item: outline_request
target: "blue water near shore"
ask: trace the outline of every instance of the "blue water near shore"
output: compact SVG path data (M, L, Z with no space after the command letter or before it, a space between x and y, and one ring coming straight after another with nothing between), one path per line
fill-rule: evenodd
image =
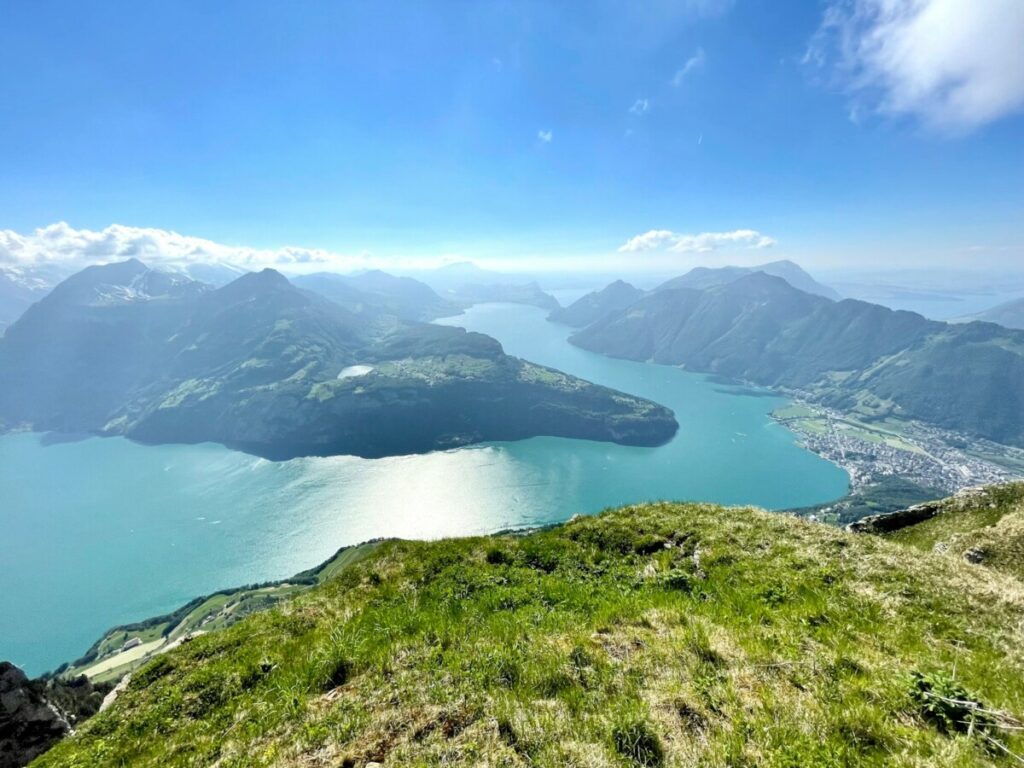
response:
M38 434L0 435L0 658L14 661L34 675L81 654L110 626L167 612L194 597L225 587L287 577L326 559L341 546L383 536L431 538L553 522L623 503L653 499L696 499L779 509L823 502L845 493L847 474L798 446L792 434L768 418L784 399L726 388L707 377L673 368L604 358L568 345L570 329L547 322L540 309L513 305L480 305L446 322L498 337L509 353L669 405L680 423L679 434L664 447L640 448L554 438L490 444L424 455L367 460L350 457L310 458L274 463L217 446L142 446L117 438L56 442Z

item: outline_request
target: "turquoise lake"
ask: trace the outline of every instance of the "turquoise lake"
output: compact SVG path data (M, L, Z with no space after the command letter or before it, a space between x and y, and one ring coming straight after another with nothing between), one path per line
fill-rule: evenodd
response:
M287 577L324 560L342 546L384 536L435 538L553 522L623 503L656 499L696 499L779 509L820 503L842 496L848 486L845 472L798 446L793 435L768 417L783 399L732 390L703 376L671 368L605 358L568 345L570 329L547 322L543 310L517 305L474 306L467 314L442 321L495 336L507 352L663 403L674 410L681 427L673 442L658 448L631 448L602 443L552 438L490 444L424 455L367 460L350 457L312 458L275 463L210 444L190 446L142 446L117 438L57 442L35 433L0 436L0 585L0 656L36 674L79 656L110 626L167 612L194 597L226 587Z

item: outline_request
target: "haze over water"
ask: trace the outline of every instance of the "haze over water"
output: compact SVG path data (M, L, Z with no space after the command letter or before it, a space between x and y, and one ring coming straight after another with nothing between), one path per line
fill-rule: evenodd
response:
M0 553L0 616L0 654L35 674L78 656L110 626L167 612L196 596L227 587L287 577L323 561L342 546L387 536L431 538L553 522L619 504L667 497L788 508L832 500L846 492L846 473L797 446L793 435L770 420L768 415L783 399L734 393L703 376L667 367L609 359L568 345L570 329L547 322L543 310L515 305L478 305L461 316L442 321L495 336L509 353L662 403L674 409L681 428L673 441L656 449L552 438L485 445L424 455L367 460L350 457L310 458L274 463L217 446L140 446L118 437L47 444L38 433L0 436L0 486L7 523L5 544Z

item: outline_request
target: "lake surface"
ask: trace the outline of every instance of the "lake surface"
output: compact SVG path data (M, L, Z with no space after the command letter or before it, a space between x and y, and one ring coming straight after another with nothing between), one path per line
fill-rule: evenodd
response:
M478 533L558 521L618 504L651 499L695 499L784 509L832 500L846 492L847 474L796 445L793 435L770 420L767 414L782 402L779 398L733 393L704 377L672 368L608 359L568 345L570 329L547 322L543 310L515 305L479 305L464 315L442 321L495 335L509 352L673 407L681 426L676 439L657 449L553 438L490 444L425 455L368 460L351 457L311 458L274 463L210 444L191 446L141 446L116 437L56 443L36 434L0 435L0 658L14 661L34 675L80 655L110 626L167 612L194 597L226 587L286 577L325 560L341 546L383 536L427 538Z

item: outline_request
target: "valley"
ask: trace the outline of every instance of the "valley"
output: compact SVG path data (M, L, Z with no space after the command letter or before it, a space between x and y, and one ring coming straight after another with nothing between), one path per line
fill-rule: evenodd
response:
M350 456L308 457L274 463L215 445L142 445L117 436L62 441L30 433L0 435L0 487L5 488L6 533L21 544L0 562L0 579L17 588L0 591L0 613L12 619L0 624L0 654L36 674L78 657L109 627L168 613L196 597L225 587L285 579L330 557L337 548L380 537L428 539L550 524L640 499L701 499L779 509L828 504L848 491L847 473L796 444L793 433L771 420L769 413L787 403L781 398L725 389L707 377L674 368L607 358L568 344L569 328L547 321L543 310L523 305L487 303L442 321L497 338L509 353L545 365L557 362L568 373L669 406L682 426L671 442L652 448L552 437L483 444L416 455L366 459ZM61 563L43 578L34 578L34 563L46 560Z
M1024 759L1024 0L765 0L271 2L76 3L4 2L0 31L0 569L0 768L1021 768Z
M843 467L850 476L853 493L885 477L899 477L929 489L950 493L966 486L1005 482L1024 474L1024 449L999 445L988 441L917 422L890 419L882 422L867 422L858 419L856 415L823 407L812 402L795 399L794 404L773 412L772 417L801 436L803 443L812 451Z

